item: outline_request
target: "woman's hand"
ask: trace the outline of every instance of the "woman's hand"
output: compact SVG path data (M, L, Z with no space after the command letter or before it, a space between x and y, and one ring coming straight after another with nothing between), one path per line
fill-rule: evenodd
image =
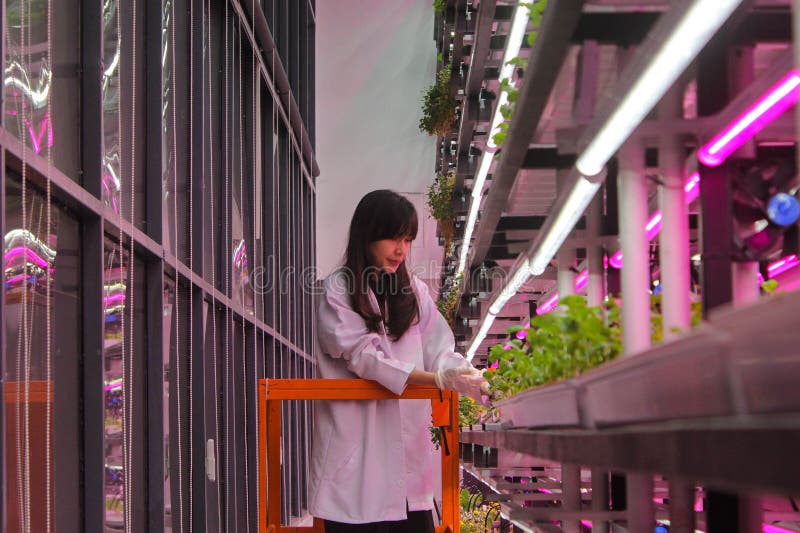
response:
M489 400L489 384L483 376L483 373L473 367L459 366L459 367L443 369L434 373L434 378L436 385L439 389L443 389L453 390L461 394L466 395L483 404L488 406Z

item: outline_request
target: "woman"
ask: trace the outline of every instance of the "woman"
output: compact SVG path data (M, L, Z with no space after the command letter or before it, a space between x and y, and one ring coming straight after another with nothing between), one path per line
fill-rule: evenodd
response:
M489 391L485 379L459 354L454 352L453 334L431 298L425 284L408 273L405 260L417 231L417 214L411 202L391 190L377 190L366 195L359 203L351 220L345 265L325 280L318 315L318 335L322 353L317 363L320 378L362 378L376 381L398 395L410 384L434 385L442 389L451 389L480 400ZM316 401L314 435L309 492L309 511L313 516L325 519L325 533L355 532L364 533L433 533L433 493L430 401L424 400Z

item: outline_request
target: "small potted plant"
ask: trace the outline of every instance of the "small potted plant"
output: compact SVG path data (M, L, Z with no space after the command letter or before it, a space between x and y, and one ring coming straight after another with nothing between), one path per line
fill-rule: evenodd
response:
M442 136L449 132L455 121L455 110L457 102L450 89L451 68L447 66L438 72L435 82L424 92L422 103L422 117L419 122L419 130L428 134Z
M454 237L455 227L455 211L453 207L453 195L455 183L455 177L454 173L448 173L446 174L438 174L428 189L427 204L430 212L430 216L437 220L440 234L444 241L445 255L449 251Z

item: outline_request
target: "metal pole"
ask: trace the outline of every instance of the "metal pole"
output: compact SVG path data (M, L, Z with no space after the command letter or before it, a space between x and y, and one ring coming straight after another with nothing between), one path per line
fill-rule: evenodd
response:
M651 474L633 473L627 474L627 492L628 530L636 533L653 531L655 522L655 517L653 499L653 480Z
M644 149L636 139L632 139L623 145L619 152L619 223L621 247L624 255L624 263L621 274L622 304L623 355L628 356L647 349L650 345L649 243L646 236L646 227L648 215L648 202L647 185L644 175L645 170Z
M734 305L748 305L758 301L760 294L758 279L759 269L758 262L734 262L732 266L733 294ZM755 79L755 67L754 46L741 46L735 48L731 51L730 70L733 95L746 89ZM756 152L755 141L752 139L735 153L733 157L755 158ZM745 230L749 228L736 228Z
M575 272L574 270L575 250L567 241L559 250L556 256L558 266L557 275L557 287L560 299L575 293ZM565 170L557 170L557 191L560 191L569 171Z
M601 468L593 468L591 472L592 493L591 506L593 511L607 511L609 508L609 483L608 472ZM592 523L592 533L609 533L609 522L596 520Z
M673 533L693 533L695 529L694 498L694 486L685 480L672 477L669 481L669 508L670 530Z
M793 23L794 47L795 68L800 69L800 7L795 2L792 8L794 25ZM796 120L796 127L795 131L800 131L800 106L795 106ZM798 168L800 168L800 149L797 152L798 163L797 161Z
M590 244L587 248L587 256L586 261L588 273L587 286L587 304L590 306L599 306L605 297L604 269L603 260L603 250L601 246L594 244ZM600 235L600 230L602 222L602 198L599 194L593 200L587 209L586 213L588 234L590 238L598 238Z
M662 215L662 227L660 235L659 250L661 273L663 327L664 341L676 336L675 330L686 331L690 328L690 273L688 209L685 202L684 183L684 146L680 135L670 134L661 136L659 140L659 164L662 184L659 188L659 204ZM682 117L682 84L677 83L665 96L659 104L658 111L660 120L668 120Z
M564 510L571 511L575 511L580 510L581 506L580 486L581 482L580 475L580 466L572 464L562 464L562 506ZM581 525L579 520L564 520L562 524L564 533L580 533L581 529Z

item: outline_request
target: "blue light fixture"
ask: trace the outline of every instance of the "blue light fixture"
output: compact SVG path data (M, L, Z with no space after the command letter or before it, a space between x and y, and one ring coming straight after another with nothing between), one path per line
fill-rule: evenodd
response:
M778 193L769 200L767 207L767 213L769 218L772 222L781 226L788 226L796 223L800 215L800 203L795 196L785 193Z

